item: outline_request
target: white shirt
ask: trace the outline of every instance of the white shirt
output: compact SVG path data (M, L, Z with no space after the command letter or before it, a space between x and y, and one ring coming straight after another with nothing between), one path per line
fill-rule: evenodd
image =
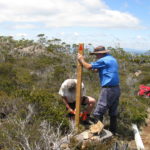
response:
M61 95L63 97L67 97L68 103L72 103L76 101L76 90L73 90L71 93L68 89L68 84L70 84L70 82L73 82L77 83L77 79L68 79L64 81L61 86L59 91L59 95ZM82 89L81 96L84 96L85 94L84 84L82 82Z

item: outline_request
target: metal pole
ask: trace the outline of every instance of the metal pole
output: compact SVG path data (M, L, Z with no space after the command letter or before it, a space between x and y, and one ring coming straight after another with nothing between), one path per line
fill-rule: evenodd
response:
M80 115L79 117L80 113L80 108L81 94L82 79L82 66L79 62L78 60L77 63L77 78L76 93L76 107L75 122L77 130L79 130L79 125L80 117L79 119ZM78 49L78 53L82 55L83 55L84 49L84 44L82 43L80 43Z
M137 150L144 150L145 148L144 149L144 144L143 143L138 129L136 124L132 124L132 127L134 132L135 140L137 148Z

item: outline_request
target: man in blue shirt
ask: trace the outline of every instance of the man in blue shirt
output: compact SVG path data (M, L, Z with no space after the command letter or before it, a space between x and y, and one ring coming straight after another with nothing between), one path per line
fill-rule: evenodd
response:
M110 131L114 134L116 133L117 121L117 113L118 115L117 106L118 108L120 94L119 81L118 64L115 58L108 53L109 51L110 50L106 50L105 47L101 46L99 46L94 49L94 52L91 53L91 55L96 55L97 61L95 62L87 63L82 55L78 54L78 59L81 64L87 69L89 69L97 71L99 73L100 83L101 87L102 87L100 95L98 100L97 105L95 109L93 114L95 118L102 121L103 119L103 115L107 112L105 111L109 110L110 122Z

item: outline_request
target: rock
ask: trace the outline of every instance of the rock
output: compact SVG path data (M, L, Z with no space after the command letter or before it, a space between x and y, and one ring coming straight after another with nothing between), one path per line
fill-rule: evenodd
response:
M67 136L61 139L62 146L61 144L62 150L64 147L67 148L67 146L70 142L70 140L71 138L75 138L79 143L82 143L82 147L81 145L82 149L84 149L86 147L89 142L101 142L105 140L107 140L112 137L112 133L110 131L103 129L104 125L103 126L102 122L98 121L97 123L90 126L88 130L86 130L83 132L77 135L73 136L74 135L70 136Z
M88 132L85 132L85 134L83 136L84 139L88 139L90 137Z
M135 72L135 76L137 76L137 77L143 72L141 70L137 70L139 71Z
M21 48L23 47L20 47L16 49L16 48L11 51L12 54L16 52L18 52L22 55L29 55L27 54L31 55L35 54L33 55L38 54L36 55L40 54L45 53L46 49L45 46L37 44L33 44L33 45L27 47Z
M93 142L98 142L98 143L102 142L106 140L108 140L112 137L112 133L110 131L103 129L100 133L100 134L97 133L93 134L89 131L91 130L87 130L83 132L78 135L75 136L77 137L75 137L77 141L80 141L78 142L82 143L82 149L85 149L87 147L88 143Z
M75 136L75 138L79 141L87 140L88 139L92 137L94 135L92 134L91 134L89 130L87 130Z
M101 121L98 121L97 123L90 126L90 132L93 134L98 133L99 135L102 130L104 126Z
M60 149L63 150L70 150L69 145L66 143L62 144L61 143Z
M101 134L96 133L94 134L89 131L91 130L87 130L75 136L76 139L81 142L82 141L88 140L91 141L89 140L103 141L107 139L112 137L112 133L109 131L104 129L99 133Z

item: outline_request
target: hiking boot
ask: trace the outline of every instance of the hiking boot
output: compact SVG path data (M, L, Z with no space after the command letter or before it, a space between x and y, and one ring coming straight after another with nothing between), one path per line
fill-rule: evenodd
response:
M111 116L110 119L110 125L109 130L114 134L112 135L116 135L117 125L117 117L115 116Z
M89 115L88 115L86 120L81 120L81 123L85 125L89 125L96 124L99 120L93 116Z
M81 120L81 123L84 125L92 125L93 123L90 116L88 116L86 120Z
M87 120L83 120L85 121L81 121L81 124L90 126L91 124L92 123Z
M94 117L97 122L96 123L99 121L103 122L103 116L96 116L98 115L94 116Z
M103 117L97 116L90 116L89 118L93 125L94 124L95 124L99 121L101 121L102 123Z

